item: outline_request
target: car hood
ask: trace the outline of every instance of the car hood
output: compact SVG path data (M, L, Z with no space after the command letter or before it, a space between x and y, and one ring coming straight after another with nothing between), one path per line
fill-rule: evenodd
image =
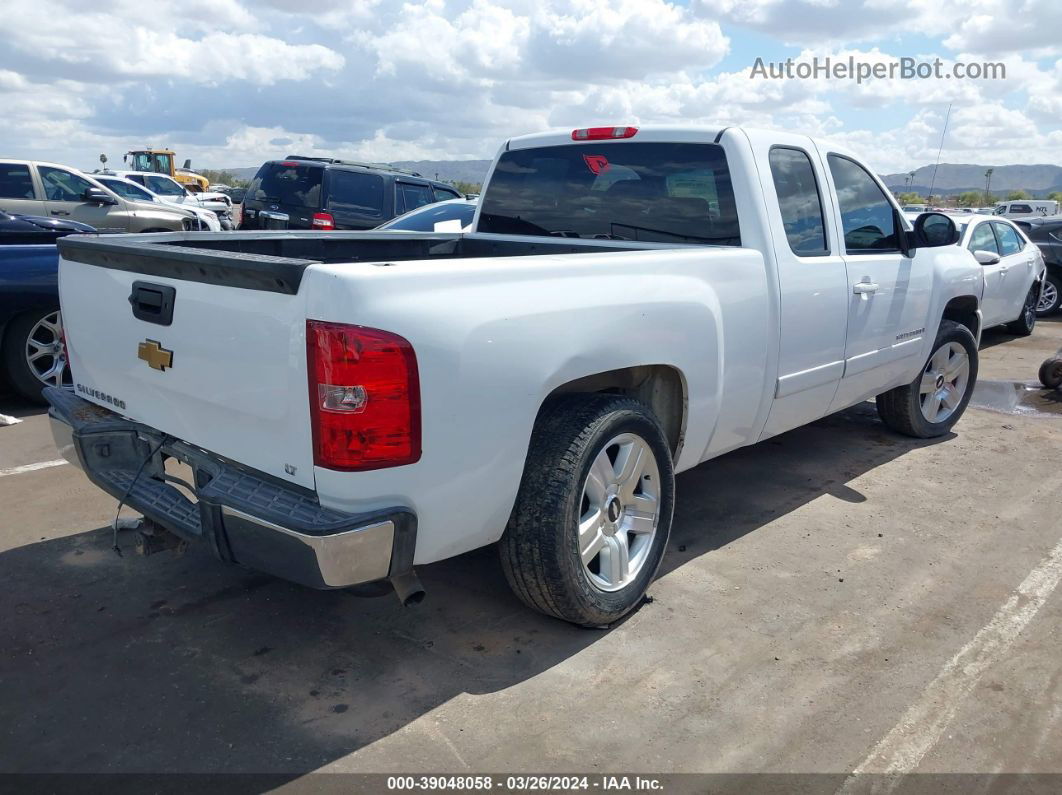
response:
M94 233L98 231L92 226L75 221L48 217L11 213L9 217L25 222L42 229L75 233Z

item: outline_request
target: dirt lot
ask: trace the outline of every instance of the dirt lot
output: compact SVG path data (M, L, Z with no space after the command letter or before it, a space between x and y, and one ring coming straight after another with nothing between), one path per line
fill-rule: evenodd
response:
M612 631L582 630L530 613L509 594L490 549L422 569L427 601L405 610L395 600L307 590L215 562L203 549L138 559L126 534L124 558L111 552L108 523L116 506L68 465L12 473L11 469L56 459L43 413L1 398L0 413L19 413L26 422L0 430L0 581L5 595L0 612L0 772L271 771L293 779L311 771L618 771L833 772L864 771L1062 772L1062 593L1055 591L1062 569L1058 505L1062 427L1060 419L970 410L951 436L926 443L888 433L868 403L679 476L676 520L667 558L649 604ZM988 332L983 345L982 378L1034 379L1039 362L1062 343L1062 323L1043 323L1029 340Z

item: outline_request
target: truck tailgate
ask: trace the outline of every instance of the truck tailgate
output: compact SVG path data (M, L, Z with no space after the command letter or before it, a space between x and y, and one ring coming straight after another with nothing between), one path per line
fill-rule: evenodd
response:
M142 273L130 253L116 265L104 258L90 265L74 246L61 251L60 296L75 388L80 396L165 433L246 466L308 488L314 487L306 365L304 300L294 288L275 278L273 289L232 281L192 265L188 278L175 277L145 256ZM155 317L157 295L166 303L172 288L172 321L164 324L165 306L157 308L163 317ZM133 316L138 303L142 317Z

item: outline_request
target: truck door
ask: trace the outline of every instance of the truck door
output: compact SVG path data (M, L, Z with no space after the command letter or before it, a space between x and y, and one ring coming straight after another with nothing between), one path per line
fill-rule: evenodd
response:
M921 357L926 334L935 335L936 329L926 329L932 292L931 254L906 258L899 248L901 225L900 215L880 184L862 164L847 156L831 152L826 156L828 179L837 201L837 221L843 237L844 255L848 277L848 317L843 376L830 410L837 410L895 386L897 379L912 369L911 357Z
M822 163L810 140L799 135L748 133L758 162L760 182L766 203L767 221L776 259L779 296L779 371L773 387L774 399L761 438L777 434L825 415L843 373L848 279L835 232L835 221Z

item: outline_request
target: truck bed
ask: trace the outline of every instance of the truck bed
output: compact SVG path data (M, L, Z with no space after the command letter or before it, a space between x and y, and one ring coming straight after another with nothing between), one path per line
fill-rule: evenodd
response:
M472 234L412 232L368 232L269 231L249 233L160 233L101 238L65 238L59 241L60 253L65 259L113 269L203 283L297 295L305 269L311 265L366 262L383 263L414 260L499 257L610 252L688 247L682 244Z

